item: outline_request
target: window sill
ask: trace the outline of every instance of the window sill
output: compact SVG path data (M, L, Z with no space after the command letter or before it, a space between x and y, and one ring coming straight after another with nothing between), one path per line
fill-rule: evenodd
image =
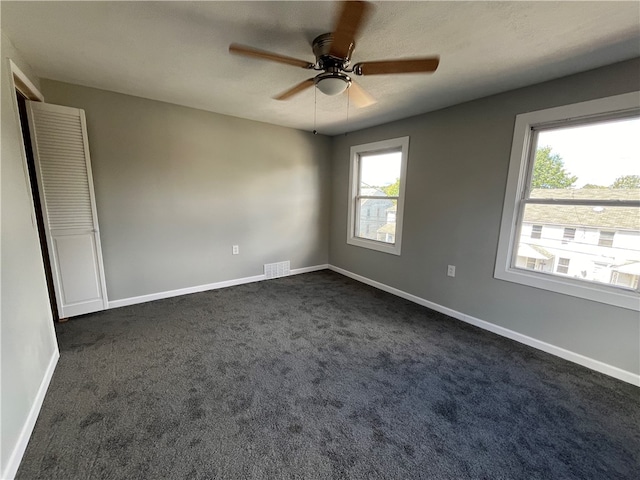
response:
M543 273L514 268L502 269L497 268L494 275L496 279L512 282L562 294L589 300L640 312L640 295L633 291L578 280L568 277L564 278Z
M395 255L400 255L400 245L396 244L390 244L378 241L360 238L358 237L351 237L347 239L347 244L382 252Z

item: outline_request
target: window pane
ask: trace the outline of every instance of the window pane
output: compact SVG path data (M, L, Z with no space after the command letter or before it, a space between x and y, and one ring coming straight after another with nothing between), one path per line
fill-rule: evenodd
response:
M567 274L569 269L570 259L568 258L559 258L557 267L556 272L558 273Z
M576 229L574 228L569 228L565 227L564 229L563 236L563 240L566 242L571 241L575 239L575 235Z
M367 196L398 196L399 190L399 181L401 170L401 164L402 152L391 152L382 154L360 155L360 195Z
M601 230L600 233L598 244L600 246L604 246L609 247L613 246L613 242L615 234L615 232L611 231L605 231Z
M635 207L601 207L566 205L540 205L530 204L525 207L515 263L514 267L571 277L578 279L633 288L637 288L640 271L640 209Z
M382 197L379 199L359 199L359 221L356 227L356 236L359 237L383 242L392 244L395 243L396 223L396 201Z
M640 117L597 122L591 124L540 130L537 134L536 151L531 180L531 198L580 198L625 199L631 197L636 200L640 199L640 143L637 139L640 128Z

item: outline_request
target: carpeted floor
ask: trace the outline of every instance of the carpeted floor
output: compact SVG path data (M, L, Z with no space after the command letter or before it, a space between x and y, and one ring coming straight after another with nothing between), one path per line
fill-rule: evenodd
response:
M640 465L640 389L470 326L327 270L191 295L92 314L57 326L61 356L17 479L135 479L140 478L261 479L635 479Z

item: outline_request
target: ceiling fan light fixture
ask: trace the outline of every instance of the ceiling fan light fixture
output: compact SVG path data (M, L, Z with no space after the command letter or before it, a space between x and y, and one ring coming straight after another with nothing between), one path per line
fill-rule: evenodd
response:
M324 94L330 96L334 96L342 93L351 85L351 79L346 75L339 73L329 73L327 74L321 74L316 77L315 82L316 87Z

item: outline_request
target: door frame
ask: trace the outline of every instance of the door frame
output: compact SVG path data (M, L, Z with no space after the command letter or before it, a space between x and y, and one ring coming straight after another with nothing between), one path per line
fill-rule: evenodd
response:
M31 207L30 209L32 226L37 232L41 248L46 249L47 255L50 255L48 243L44 229L39 223L37 217L36 207L33 196L39 195L39 191L33 192L32 180L37 187L37 179L33 178L29 170L28 156L26 150L25 140L22 128L22 121L19 109L17 91L29 100L33 101L44 102L44 96L24 72L9 58L7 58L12 104L18 128L18 133L21 140L20 147L25 182ZM42 259L44 273L47 278L47 288L50 302L56 302L56 292L51 290L53 287L53 278L48 278L53 275L50 265L47 264L47 259L43 254ZM53 321L60 321L58 313L57 305L52 303L51 306L52 317ZM55 340L55 331L53 334Z
M22 70L9 58L7 60L9 65L11 94L13 110L17 122L16 125L20 126L21 123L16 92L17 89L26 97L30 100L35 101L44 102L44 96ZM21 152L22 156L25 182L29 192L31 192L30 178L23 136L21 131L18 133L23 140L21 143ZM29 195L32 213L32 225L37 228L37 223L35 215L35 206L31 195Z

